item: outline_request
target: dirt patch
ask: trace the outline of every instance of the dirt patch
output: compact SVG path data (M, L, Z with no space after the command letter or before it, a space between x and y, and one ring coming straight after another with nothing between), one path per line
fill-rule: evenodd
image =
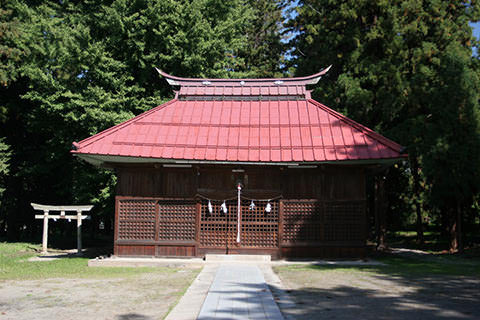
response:
M315 270L304 268L275 267L275 269L288 293L295 300L295 305L281 311L287 315L299 319L440 319L477 319L480 312L480 279L471 277L455 276L405 277L368 271L336 269Z
M199 269L181 269L176 272L153 272L126 278L100 279L52 279L19 281L15 280L0 281L0 319L119 319L123 320L130 319L143 320L164 318L168 311L178 300L180 296L198 273Z

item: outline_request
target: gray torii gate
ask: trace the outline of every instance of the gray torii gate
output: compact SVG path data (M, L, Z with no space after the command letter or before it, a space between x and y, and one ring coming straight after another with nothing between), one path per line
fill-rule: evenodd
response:
M77 220L77 252L80 256L82 253L82 243L81 232L82 220L86 219L90 219L90 215L82 215L82 211L90 211L93 207L93 205L59 205L61 206L45 205L31 203L32 207L36 210L40 210L45 213L42 215L35 215L35 219L43 219L43 226L42 249L42 253L47 253L48 231L48 219L68 219L68 221ZM65 212L67 211L72 211L78 213L75 215L66 215ZM49 214L50 211L56 211L61 213L53 216Z

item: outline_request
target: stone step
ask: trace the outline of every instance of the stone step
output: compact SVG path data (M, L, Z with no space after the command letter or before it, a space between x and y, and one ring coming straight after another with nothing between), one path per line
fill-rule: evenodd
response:
M270 262L271 260L271 256L269 255L258 255L236 254L206 254L205 257L205 261L208 262Z

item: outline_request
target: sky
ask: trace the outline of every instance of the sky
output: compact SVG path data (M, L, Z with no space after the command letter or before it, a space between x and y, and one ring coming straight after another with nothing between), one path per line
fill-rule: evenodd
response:
M473 29L473 35L478 39L480 39L480 22L475 22L477 23L471 23L471 25ZM473 55L476 56L478 52L478 50L479 49L475 48L473 50Z
M480 38L480 22L476 22L471 24L473 28L473 32L476 37L479 38Z

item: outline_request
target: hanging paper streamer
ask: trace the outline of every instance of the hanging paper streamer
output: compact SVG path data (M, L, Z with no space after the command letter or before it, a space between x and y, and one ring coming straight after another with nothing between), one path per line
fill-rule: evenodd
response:
M240 227L241 219L241 186L240 182L237 186L238 193L237 210L237 238L236 240L238 244L240 241L240 235L241 225Z
M211 215L213 212L213 210L212 205L210 199L208 202L208 211Z
M268 202L265 208L265 211L268 213L270 213L272 208L271 207L271 206L270 202Z
M228 211L227 208L225 201L224 201L221 206L222 209L225 215Z
M256 206L253 201L252 199L250 206L249 204L249 209L252 210L254 210L255 206Z

